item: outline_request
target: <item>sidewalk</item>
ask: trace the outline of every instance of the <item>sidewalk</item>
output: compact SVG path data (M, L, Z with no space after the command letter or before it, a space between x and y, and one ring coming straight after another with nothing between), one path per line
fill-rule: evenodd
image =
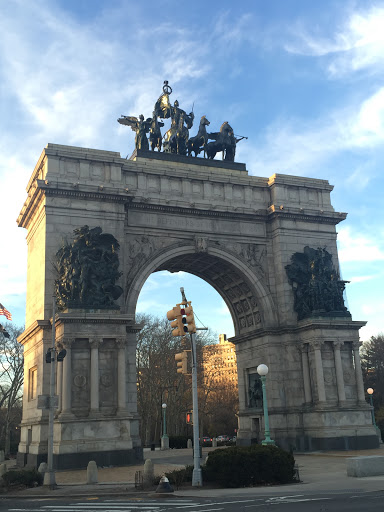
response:
M333 452L299 453L294 456L299 468L301 483L261 487L235 489L201 488L186 486L171 495L180 497L185 496L208 497L250 495L298 493L302 494L325 491L332 492L340 492L347 491L364 492L384 490L384 476L357 478L347 477L346 470L346 458L351 457L377 455L384 455L384 447L373 450ZM56 472L57 490L51 490L44 487L23 490L12 494L13 497L22 498L44 496L87 496L91 495L104 496L130 495L135 497L153 495L155 490L139 491L135 490L135 471L143 471L143 464L134 466L99 468L98 473L99 484L93 485L86 485L86 470L72 470ZM144 451L144 459L151 459L154 465L155 475L161 475L166 472L193 464L192 449L175 450L164 451ZM203 462L209 452L213 448L203 448ZM11 497L2 493L1 497Z

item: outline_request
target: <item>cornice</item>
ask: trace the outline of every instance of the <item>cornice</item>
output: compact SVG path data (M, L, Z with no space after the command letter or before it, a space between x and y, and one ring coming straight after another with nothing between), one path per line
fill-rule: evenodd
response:
M51 330L51 322L48 320L37 320L22 333L17 339L18 343L24 345L28 339L35 335L39 330Z
M247 213L231 211L226 212L213 210L201 209L190 207L174 206L157 204L153 204L131 201L133 202L126 202L126 210L142 210L150 212L162 212L172 214L185 214L197 216L220 217L224 218L244 220L252 218L252 220L257 219L265 221L266 215L266 210L259 210L256 212L251 212Z
M297 337L301 333L316 330L342 330L357 331L366 325L367 321L354 321L349 319L343 320L339 317L334 317L332 318L316 318L303 320L294 326L285 326L274 328L263 328L229 338L228 341L234 344L237 344L249 341L266 336L274 336L286 334L293 334Z
M278 207L275 205L271 205L268 209L268 215L267 222L271 223L278 220L299 220L305 222L336 225L347 218L347 213L342 212L316 211L310 213L304 211L304 208L298 208L297 211L292 211L292 209L286 210L282 207Z
M54 188L42 187L44 189L46 197L66 197L78 199L86 199L90 200L99 201L115 202L124 203L131 199L128 196L116 193L100 192L93 191L81 190L75 188L73 189Z

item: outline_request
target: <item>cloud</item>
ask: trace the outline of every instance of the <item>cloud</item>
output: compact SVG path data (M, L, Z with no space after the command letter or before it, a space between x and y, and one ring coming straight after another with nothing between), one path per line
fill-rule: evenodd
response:
M303 27L303 22L296 24L294 31L293 41L285 44L285 50L296 54L320 57L328 56L330 60L328 64L328 71L331 76L337 77L363 70L374 72L382 71L384 67L384 8L377 5L364 10L350 12L331 37L321 36L313 36L313 26L310 33L308 29Z
M243 152L242 156L249 164L252 174L283 173L302 175L318 175L319 170L323 172L324 162L336 157L345 152L366 152L367 157L363 166L348 171L352 173L348 178L351 185L358 181L357 185L360 189L368 184L375 177L375 173L368 173L364 172L370 165L370 159L374 158L372 150L384 149L384 87L380 87L371 95L367 97L359 104L352 103L328 112L316 119L280 118L273 121L267 128L256 144Z
M384 261L384 246L382 237L377 237L377 233L370 238L366 235L354 231L352 235L350 226L344 228L340 228L338 232L338 241L339 251L338 249L339 258L342 263L359 262L379 262Z

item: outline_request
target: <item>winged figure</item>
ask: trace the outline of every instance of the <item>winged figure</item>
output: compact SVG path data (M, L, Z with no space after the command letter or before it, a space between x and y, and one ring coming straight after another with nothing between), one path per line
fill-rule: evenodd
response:
M135 143L136 150L137 149L149 150L149 146L148 139L146 134L150 131L152 121L151 117L144 120L144 116L141 114L139 118L132 116L126 116L122 115L117 121L121 124L125 125L130 126L132 130L136 132Z

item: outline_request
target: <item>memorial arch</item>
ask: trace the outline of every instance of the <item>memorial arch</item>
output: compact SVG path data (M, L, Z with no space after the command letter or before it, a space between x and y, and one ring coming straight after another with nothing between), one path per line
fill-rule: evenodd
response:
M85 467L90 459L102 465L130 463L142 459L136 403L135 339L140 327L135 321L136 303L143 284L151 273L162 270L190 272L205 280L219 292L229 308L235 327L235 336L229 340L236 344L239 385L239 422L238 443L245 445L259 439L263 426L263 411L251 396L257 366L262 362L269 366L267 394L270 416L271 437L283 447L301 450L370 448L379 445L369 407L365 400L359 355L359 329L366 323L352 320L342 301L343 282L339 279L335 226L347 216L333 209L330 198L332 186L324 180L276 174L268 178L249 175L244 164L137 150L128 161L115 152L48 144L37 163L27 188L28 196L18 219L18 225L27 229L28 261L26 329L19 339L25 349L25 382L18 463L36 465L47 457L47 411L38 407L38 396L47 394L49 389L49 369L44 356L51 343L52 299L57 278L53 265L63 244L71 244L80 231L112 235L119 245L119 279L112 285L122 289L114 305L102 307L67 307L58 312L55 319L58 346L66 347L67 355L57 373L57 392L59 400L54 427L54 457L57 468ZM301 277L309 270L312 274L308 287ZM164 313L173 305L164 304ZM32 375L37 388L31 386Z

